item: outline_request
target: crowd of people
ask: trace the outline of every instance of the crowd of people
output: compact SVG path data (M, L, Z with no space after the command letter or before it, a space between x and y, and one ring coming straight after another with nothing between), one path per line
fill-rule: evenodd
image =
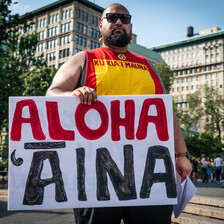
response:
M196 181L196 179L201 177L203 183L214 182L217 184L219 184L221 179L223 179L222 174L224 174L224 164L223 160L220 155L217 155L214 159L212 158L207 157L204 155L202 155L201 159L195 158L192 163L193 168L192 173L192 177L193 181Z

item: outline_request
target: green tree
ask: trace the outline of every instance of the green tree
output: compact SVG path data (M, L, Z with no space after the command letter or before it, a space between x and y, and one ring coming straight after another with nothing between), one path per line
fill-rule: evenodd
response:
M203 88L204 97L205 99L204 104L205 124L205 129L216 135L217 135L218 138L221 143L221 134L223 130L224 132L224 100L222 95L220 94L219 89L217 89L211 86L205 85Z
M203 154L204 154L208 157L210 157L214 158L217 154L221 154L223 145L220 141L217 135L216 138L212 133L204 132L199 135L186 135L184 136L185 140L185 142L190 153L195 157L199 157Z
M24 88L23 95L26 96L43 96L47 90L51 83L54 75L56 73L56 69L45 67L42 68L37 70L37 69L29 71L21 75L20 78L23 79L24 83Z
M29 27L33 24L31 15L27 14L20 16L17 14L12 16L9 7L12 3L12 0L2 0L0 3L0 78L0 104L1 108L0 119L0 133L3 130L8 131L8 99L10 96L41 95L45 95L45 92L51 82L54 71L48 68L46 62L41 55L39 58L35 58L36 47L39 35L36 31L32 32L27 32ZM7 155L7 148L3 148L6 151L1 154Z
M170 69L168 65L164 62L160 62L156 64L155 67L161 78L165 87L166 91L166 93L169 93L170 91L173 79L173 73Z

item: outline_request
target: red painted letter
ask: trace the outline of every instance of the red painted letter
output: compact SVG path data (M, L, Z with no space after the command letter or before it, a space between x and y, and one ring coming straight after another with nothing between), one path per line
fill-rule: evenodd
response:
M49 133L50 137L54 140L69 140L71 141L75 139L75 136L74 131L68 130L63 129L60 122L60 119L58 111L58 104L57 102L53 102L47 101L46 103L47 113L48 125Z
M125 103L125 118L120 118L120 101L118 100L111 102L111 126L112 124L111 128L112 130L111 137L113 141L119 141L120 139L120 133L119 126L123 125L125 128L125 135L128 140L133 140L134 138L134 130L135 110L135 105L133 100L126 100Z
M75 117L76 125L79 132L83 137L89 140L95 140L100 138L101 137L107 132L108 128L108 120L109 122L108 114L107 110L105 106L102 102L98 101L97 101L95 102L94 102L90 105L79 104L79 105L76 110ZM86 124L85 121L85 117L86 113L91 109L95 109L99 114L101 118L101 124L99 128L94 130L89 128Z
M140 117L138 129L136 135L137 139L141 140L146 138L147 132L148 123L151 122L155 124L158 137L160 140L161 141L167 141L169 138L167 126L167 118L166 114L165 107L163 100L159 98L156 98L152 99L147 99L144 101ZM155 105L156 107L157 112L157 116L152 116L148 115L149 108L151 105Z
M34 101L32 100L23 100L18 102L17 102L15 111L12 124L11 134L10 139L13 141L19 141L21 140L21 136L22 124L25 123L30 123L32 130L32 132L34 139L39 140L45 140L46 138L42 130L37 107ZM30 118L23 118L22 115L22 111L25 106L28 106L29 108Z

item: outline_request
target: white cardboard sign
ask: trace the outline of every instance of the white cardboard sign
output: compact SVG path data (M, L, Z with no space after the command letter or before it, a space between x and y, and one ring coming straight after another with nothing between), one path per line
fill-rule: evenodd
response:
M98 100L90 106L81 104L76 97L10 97L9 130L10 143L9 156L9 197L8 210L48 209L93 207L132 206L177 204L176 192L173 123L172 95L137 95L135 96L98 96Z

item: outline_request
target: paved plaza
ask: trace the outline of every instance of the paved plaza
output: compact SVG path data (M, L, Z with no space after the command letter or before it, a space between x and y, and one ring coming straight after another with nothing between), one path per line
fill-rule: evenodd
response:
M3 224L62 224L60 223L69 224L75 224L75 222L72 209L52 210L43 210L21 211L7 211L7 202L1 201L0 202L0 223ZM194 183L198 190L197 195L210 197L214 197L223 198L224 200L224 191L223 184L224 186L224 181L222 181L219 185L215 183L201 183L201 181L198 181Z

